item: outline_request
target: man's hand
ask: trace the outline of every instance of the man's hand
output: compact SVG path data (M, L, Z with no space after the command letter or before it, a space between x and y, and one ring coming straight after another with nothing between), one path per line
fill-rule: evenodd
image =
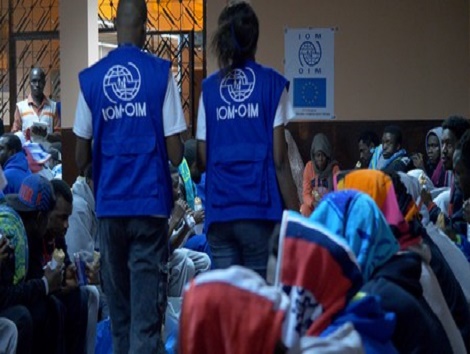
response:
M421 194L421 200L422 204L428 207L431 202L432 204L432 196L431 194L427 189L423 188L421 190L420 196Z
M77 271L75 265L71 264L69 264L69 265L65 270L65 286L62 287L62 292L68 292L78 287L78 283L76 271Z
M61 289L62 281L62 269L59 267L53 270L48 266L47 265L44 269L44 276L46 279L48 284L49 292L49 293L53 293L58 291Z
M197 210L199 211L194 211L190 214L192 215L194 219L196 224L199 224L204 221L205 215L205 214L204 210Z
M173 212L173 216L178 222L182 219L189 207L186 201L180 199L176 201L175 204Z
M100 283L100 278L99 274L100 270L100 262L98 261L99 262L87 263L86 264L86 274L88 282L88 284L95 285L101 284Z

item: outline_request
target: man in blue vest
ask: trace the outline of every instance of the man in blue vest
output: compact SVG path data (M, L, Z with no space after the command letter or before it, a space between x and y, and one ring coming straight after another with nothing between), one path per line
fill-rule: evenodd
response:
M166 301L168 249L167 235L169 215L173 204L171 180L168 161L177 166L181 161L184 149L179 135L186 127L176 84L171 72L171 63L143 51L146 32L147 7L144 0L121 0L118 5L116 22L119 47L98 62L79 74L80 92L77 105L74 132L77 136L76 159L81 172L92 161L96 210L102 265L103 290L109 297L109 307L112 326L114 353L164 353L161 330Z

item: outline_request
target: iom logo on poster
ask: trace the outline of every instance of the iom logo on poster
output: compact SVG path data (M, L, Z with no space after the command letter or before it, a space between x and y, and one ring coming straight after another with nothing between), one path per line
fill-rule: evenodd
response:
M134 99L140 90L141 80L141 76L139 71L135 64L129 62L128 67L121 65L115 65L110 68L106 74L103 81L103 87L105 95L112 103L116 103L119 101L130 101Z
M240 69L238 68L233 70L228 74L224 78L220 86L220 94L222 99L228 104L235 102L239 103L244 101L249 98L252 93L255 86L256 80L256 76L251 68Z
M317 42L312 42L307 40L302 43L299 48L299 59L301 66L306 66L312 67L316 65L320 62L322 55L322 49L319 41L315 41Z
M137 117L147 117L146 106L146 102L141 102L133 101L139 92L141 85L141 75L136 65L129 61L127 66L121 65L114 65L108 70L103 80L103 86L104 94L112 104L108 107L102 108L102 114L105 121L120 119L124 117L132 118Z

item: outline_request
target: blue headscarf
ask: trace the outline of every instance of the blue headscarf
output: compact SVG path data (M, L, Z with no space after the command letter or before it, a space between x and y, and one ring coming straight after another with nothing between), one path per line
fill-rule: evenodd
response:
M363 274L364 280L368 281L375 269L383 264L393 256L399 249L399 245L388 224L383 215L372 198L365 194L357 191L349 190L343 190L338 192L330 193L324 197L310 217L310 219L318 222L323 225L332 232L344 238L356 256Z

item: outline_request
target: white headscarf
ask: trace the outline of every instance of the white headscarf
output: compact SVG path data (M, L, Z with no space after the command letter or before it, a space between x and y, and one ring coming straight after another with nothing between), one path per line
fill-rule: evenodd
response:
M398 172L400 179L405 186L407 190L408 194L410 194L414 200L417 206L419 206L421 202L421 190L423 187L420 182L420 178L426 178L426 183L424 184L430 192L434 187L431 180L429 178L422 170L416 169L408 172L408 174L402 172ZM425 205L422 205L420 209L420 213L422 217L422 223L425 227L429 222L429 213Z

